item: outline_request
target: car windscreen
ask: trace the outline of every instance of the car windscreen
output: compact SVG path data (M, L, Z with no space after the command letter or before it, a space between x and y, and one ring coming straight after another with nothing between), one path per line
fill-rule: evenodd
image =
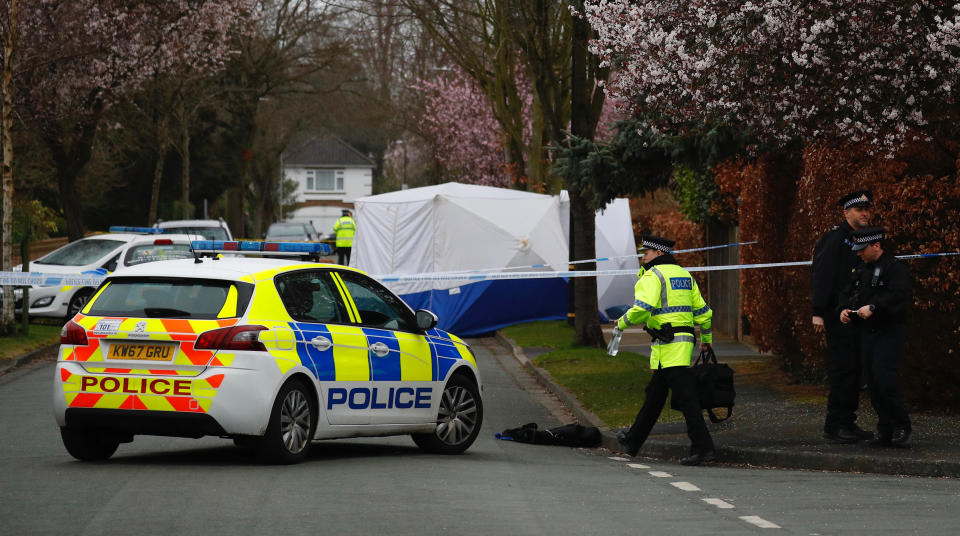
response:
M173 278L118 278L107 282L84 313L88 315L149 318L179 318L202 319L233 318L241 316L251 298L253 286L247 283L217 280Z
M71 243L33 262L37 264L72 266L82 266L91 264L123 245L125 242L120 240L91 238L89 239L82 239Z
M300 224L274 224L269 227L266 236L268 239L282 237L290 237L303 238L308 236L308 231L304 225Z
M187 227L163 227L163 232L167 234L185 234L200 235L206 240L231 240L224 228L220 227Z
M165 260L193 258L190 244L143 244L132 246L128 249L123 261L124 266L131 266L144 263Z

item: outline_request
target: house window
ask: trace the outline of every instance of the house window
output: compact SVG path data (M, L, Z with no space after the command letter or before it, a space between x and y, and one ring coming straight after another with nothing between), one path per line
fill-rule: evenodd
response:
M343 179L342 172L336 172L333 170L308 170L306 173L306 191L343 191Z

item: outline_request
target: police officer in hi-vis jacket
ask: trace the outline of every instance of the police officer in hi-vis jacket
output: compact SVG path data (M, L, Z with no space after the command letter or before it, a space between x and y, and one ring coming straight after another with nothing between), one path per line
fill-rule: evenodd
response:
M623 330L630 326L644 325L654 338L651 348L650 363L653 374L647 387L645 401L629 431L618 433L618 439L628 454L635 456L645 441L658 418L666 401L668 390L672 390L672 407L683 413L692 445L690 455L680 460L683 465L695 465L715 461L715 449L712 439L704 422L696 389L696 380L690 365L696 339L694 325L700 325L702 340L701 350L707 350L712 342L711 325L712 312L701 295L698 286L689 273L678 265L670 253L675 241L665 238L646 235L643 239L643 264L635 290L635 303L618 321L616 330Z
M335 224L334 229L336 236L336 245L338 256L338 264L346 266L349 265L353 241L356 230L356 223L348 209L342 209L342 215Z

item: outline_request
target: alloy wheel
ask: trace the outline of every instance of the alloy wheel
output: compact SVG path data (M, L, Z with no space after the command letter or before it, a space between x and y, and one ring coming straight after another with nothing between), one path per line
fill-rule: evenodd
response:
M463 387L456 385L451 385L444 392L440 404L436 434L439 439L449 445L458 445L469 437L477 425L477 403L472 393Z

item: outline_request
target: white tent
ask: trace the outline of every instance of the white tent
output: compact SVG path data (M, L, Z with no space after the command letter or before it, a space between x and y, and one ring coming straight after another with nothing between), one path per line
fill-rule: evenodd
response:
M357 229L351 263L371 274L410 274L495 269L536 265L548 265L540 270L565 270L568 257L566 223L568 206L558 197L500 188L455 183L405 190L360 198L355 201ZM482 281L471 283L460 281L431 281L391 283L390 287L413 307L432 309L440 318L440 326L461 335L485 333L513 323L532 320L565 318L567 306L566 279L541 279ZM623 237L613 232L610 237L598 230L598 252L622 246ZM629 251L619 250L616 255L635 254L627 207L626 223L616 222L631 239ZM597 219L605 226L623 212L618 203ZM632 284L623 297L600 301L602 310L607 303L632 303ZM601 288L611 286L601 282Z
M597 263L597 270L626 270L639 271L639 259L636 255L637 247L633 231L628 199L619 198L613 201L596 214L596 258L611 258ZM601 276L597 278L599 307L602 317L609 320L616 320L634 301L634 289L637 279L635 275L620 275L618 276Z

